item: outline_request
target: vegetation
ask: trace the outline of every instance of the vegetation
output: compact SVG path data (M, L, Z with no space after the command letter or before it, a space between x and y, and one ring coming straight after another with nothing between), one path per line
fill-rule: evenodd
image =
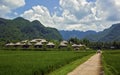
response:
M57 29L43 26L40 22L36 20L31 22L27 20L20 17L17 18L12 20L8 20L6 19L0 18L0 45L4 45L6 43L10 42L14 42L23 40L32 39L38 38L42 38L50 40L52 39L57 40L62 40L62 38L58 30Z
M118 24L113 24L110 28L106 29L103 31L96 33L98 34L92 34L91 36L91 34L85 37L91 41L100 42L107 42L120 41L120 23L116 23Z
M67 41L78 44L83 44L90 48L95 49L120 49L120 41L106 42L92 42L86 39L83 39L81 40L77 38L72 38Z
M99 32L91 31L87 31L85 32L73 30L74 31L63 31L65 30L60 31L61 36L62 34L63 39L67 40L71 38L75 38L75 37L79 39L81 39L85 38L93 42L107 42L120 41L120 23L116 23L118 24L113 24L110 28L106 29L103 31Z
M103 61L102 59L103 63L103 64L105 75L120 75L120 65L119 67L120 63L120 51L118 50L112 50L114 51L107 50L109 51L104 51L103 56L102 55Z
M72 51L7 51L3 50L5 51L0 51L0 75L44 75L54 70L63 66L64 65L68 64L73 61L77 59L80 59L92 53L93 52L80 52L76 51L78 52Z
M50 73L49 75L66 75L73 70L78 66L84 62L92 56L93 54L86 56L80 59L78 59L72 62L71 63L64 66Z

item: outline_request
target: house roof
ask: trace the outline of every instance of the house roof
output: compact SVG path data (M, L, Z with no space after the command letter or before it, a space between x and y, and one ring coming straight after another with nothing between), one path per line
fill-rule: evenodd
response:
M23 45L19 42L18 42L16 43L14 44L16 45Z
M36 43L37 41L38 40L34 39L29 42L33 43Z
M85 46L81 44L77 45L79 44L73 44L72 47L78 47Z
M47 42L44 38L43 40L42 38L41 43L43 43Z
M75 44L73 44L72 47L79 47L79 45Z
M65 41L61 41L61 43L67 44L69 42Z
M36 41L41 41L43 39L32 39Z
M35 43L37 44L33 44L36 45L44 45L40 42Z
M52 42L50 42L46 45L56 45Z
M11 46L16 44L13 43L10 43L6 44L6 46Z
M61 46L67 46L67 44L61 42L60 45Z

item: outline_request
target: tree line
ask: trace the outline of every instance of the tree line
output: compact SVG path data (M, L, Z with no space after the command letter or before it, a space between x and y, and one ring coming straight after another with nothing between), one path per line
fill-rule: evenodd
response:
M108 42L101 42L97 41L99 42L94 42L90 41L87 39L81 39L81 40L77 38L71 38L67 41L78 44L84 44L88 47L94 49L120 49L120 41L116 41Z

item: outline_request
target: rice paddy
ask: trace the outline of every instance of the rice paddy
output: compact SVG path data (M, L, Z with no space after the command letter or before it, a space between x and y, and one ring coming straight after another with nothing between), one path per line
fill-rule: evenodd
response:
M103 54L103 58L102 56L103 60L103 64L105 75L120 75L120 50L112 50L114 51L107 50L109 51L104 51Z
M53 71L67 64L68 64L73 61L79 59L83 58L83 57L88 55L94 52L84 52L68 51L0 51L0 75L44 75L48 74L48 73Z

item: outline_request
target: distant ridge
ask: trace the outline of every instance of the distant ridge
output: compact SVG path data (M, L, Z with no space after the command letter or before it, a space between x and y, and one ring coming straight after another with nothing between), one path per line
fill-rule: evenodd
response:
M73 37L75 37L81 39L90 34L96 34L98 32L92 31L86 31L86 32L75 30L69 31L65 30L61 30L59 31L62 36L64 40L67 40Z
M113 24L110 28L106 29L103 31L93 35L90 35L86 36L86 38L92 41L105 42L111 42L116 41L120 41L120 23L116 23L118 24Z

